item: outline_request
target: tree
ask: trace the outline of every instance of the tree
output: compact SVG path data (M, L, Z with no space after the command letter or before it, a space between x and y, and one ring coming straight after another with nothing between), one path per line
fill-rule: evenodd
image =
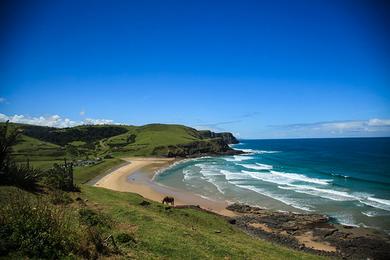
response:
M9 131L9 121L7 121L4 126L3 125L0 129L0 174L4 174L4 173L9 166L11 162L10 155L12 146L17 143L17 138L21 132L16 128L11 131Z
M73 173L73 163L68 163L65 159L64 164L54 164L54 166L45 173L45 184L51 188L58 189L65 191L76 191L77 189L74 184Z
M30 167L29 163L17 165L11 157L11 150L13 145L16 144L18 137L20 133L20 130L15 128L10 130L9 127L9 122L7 121L5 125L0 128L0 184L5 185L12 185L17 186L24 189L33 190L37 188L40 175L40 171L31 167Z

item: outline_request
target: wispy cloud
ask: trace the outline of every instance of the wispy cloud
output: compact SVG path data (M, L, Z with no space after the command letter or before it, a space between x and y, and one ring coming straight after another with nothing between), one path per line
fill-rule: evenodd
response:
M193 127L200 130L222 131L226 131L225 130L222 126L224 125L228 125L240 122L243 120L233 120L231 121L227 121L212 123L198 124Z
M74 121L68 118L64 118L58 115L42 116L37 117L33 117L22 115L15 115L9 116L0 113L0 122L4 122L9 120L10 122L28 124L44 126L64 128L67 127L71 127L79 125L98 125L111 124L115 124L113 120L103 119L97 119L87 118L82 121Z
M331 121L323 122L310 123L298 124L278 125L274 125L268 126L275 130L279 135L297 136L304 137L309 137L313 136L317 137L326 136L390 136L390 119L386 119L372 118L374 119L362 120Z
M0 97L0 104L7 104L8 102L6 98L2 97Z
M260 112L251 112L253 113L248 113L238 116L232 120L227 121L223 121L212 123L203 123L194 125L193 127L200 130L223 131L225 131L227 130L222 127L225 125L229 125L239 123L243 121L248 118L254 117L260 114L258 113Z
M103 119L99 119L85 118L87 119L83 120L83 124L96 125L115 124L113 120Z

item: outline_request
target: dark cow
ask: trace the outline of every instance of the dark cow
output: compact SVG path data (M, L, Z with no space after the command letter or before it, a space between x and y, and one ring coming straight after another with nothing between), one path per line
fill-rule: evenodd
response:
M174 198L169 196L167 196L163 198L162 203L162 204L166 203L167 205L171 204L173 207L174 203Z

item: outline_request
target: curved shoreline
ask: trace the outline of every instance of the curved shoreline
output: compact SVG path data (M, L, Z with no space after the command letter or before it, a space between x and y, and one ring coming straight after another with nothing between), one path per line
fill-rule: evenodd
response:
M175 205L196 205L206 210L222 215L231 217L238 214L226 209L229 204L225 201L210 200L193 193L169 187L159 184L154 181L154 176L159 172L169 167L179 160L171 158L132 157L134 158L122 158L129 163L115 169L104 176L102 176L92 185L96 187L100 187L122 192L129 192L136 193L148 199L159 202L166 196L173 196L175 199Z
M351 258L362 255L369 257L386 255L390 244L389 236L375 230L361 227L357 228L331 223L327 216L318 214L275 211L236 203L229 205L227 201L220 201L208 199L194 193L162 185L154 181L154 176L180 161L170 158L146 158L134 157L122 159L128 163L114 169L106 175L99 178L93 186L110 189L115 191L136 193L147 199L159 202L166 196L173 196L175 200L175 206L182 207L191 207L198 206L204 210L229 217L229 223L236 226L252 236L269 240L288 247L313 253L335 257L341 256ZM354 251L353 248L361 248ZM353 245L352 250L349 245Z

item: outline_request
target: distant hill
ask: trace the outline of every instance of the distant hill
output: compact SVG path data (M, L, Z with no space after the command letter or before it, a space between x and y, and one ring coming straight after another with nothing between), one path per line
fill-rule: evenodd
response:
M14 147L14 156L19 160L49 160L57 158L79 158L83 156L103 157L110 156L149 156L172 157L191 157L205 155L234 154L240 152L230 148L228 144L238 143L238 140L230 133L216 133L209 131L201 131L182 125L160 124L150 124L142 126L116 125L85 125L68 128L59 128L22 124L10 123L10 127L16 127L23 130L18 142Z

